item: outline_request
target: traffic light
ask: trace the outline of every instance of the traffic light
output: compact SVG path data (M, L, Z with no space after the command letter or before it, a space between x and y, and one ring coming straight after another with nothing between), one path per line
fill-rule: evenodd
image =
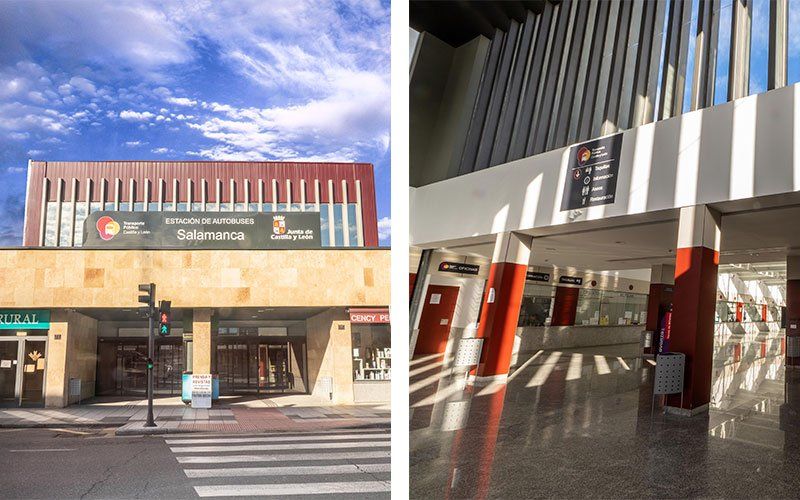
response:
M151 283L149 284L138 284L138 291L146 295L139 295L138 302L147 305L139 308L140 314L148 316L152 313L152 309L155 304L155 285Z
M170 334L171 326L171 301L164 300L160 302L159 321L159 328L158 333L162 336L166 336Z
M146 367L148 370L152 370L154 368L154 364L152 358L148 358L150 357L146 358Z

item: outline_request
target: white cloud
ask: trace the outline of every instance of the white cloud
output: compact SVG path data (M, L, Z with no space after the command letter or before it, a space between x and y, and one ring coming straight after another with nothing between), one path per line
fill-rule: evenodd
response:
M47 133L54 133L63 134L70 130L73 122L72 118L65 114L53 109L44 109L15 102L4 104L0 102L0 130L23 133L34 130ZM16 138L22 138L22 135L17 135Z
M180 106L195 106L198 101L183 97L167 97L166 102Z
M124 110L119 113L119 117L124 120L131 121L147 121L155 117L155 115L148 111L143 112L139 112L131 110Z
M88 95L94 95L97 89L94 83L87 79L82 77L72 77L69 81L69 85Z
M28 170L27 169L26 167L7 167L6 170L9 173L16 174L20 173L24 173Z
M136 147L148 144L148 142L145 142L137 140L135 141L128 141L123 144L128 147Z
M172 152L172 150L166 147L159 147L151 150L152 153L161 154Z
M35 157L42 156L45 152L41 150L36 149L32 149L27 152L27 153L29 157Z
M378 220L378 235L380 241L385 241L390 239L391 233L391 219L388 217L384 217Z

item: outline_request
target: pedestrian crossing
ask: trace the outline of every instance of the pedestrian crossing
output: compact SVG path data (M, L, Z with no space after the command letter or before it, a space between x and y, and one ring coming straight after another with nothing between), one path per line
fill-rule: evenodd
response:
M386 429L343 429L326 431L282 433L185 435L165 436L165 442L188 478L199 497L250 497L371 498L390 498L390 431Z

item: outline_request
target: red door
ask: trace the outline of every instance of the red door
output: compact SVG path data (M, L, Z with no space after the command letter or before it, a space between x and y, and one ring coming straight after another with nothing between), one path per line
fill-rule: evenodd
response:
M441 354L445 351L450 332L453 315L459 292L459 287L451 286L429 285L424 303L419 325L419 332L414 355L429 354Z

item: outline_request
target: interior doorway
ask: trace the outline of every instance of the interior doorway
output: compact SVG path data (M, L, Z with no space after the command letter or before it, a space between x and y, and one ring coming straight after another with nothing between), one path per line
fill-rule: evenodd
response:
M457 286L429 285L427 291L419 324L419 333L415 348L415 355L428 354L441 354L445 352L452 324L452 320L458 297L460 288Z

